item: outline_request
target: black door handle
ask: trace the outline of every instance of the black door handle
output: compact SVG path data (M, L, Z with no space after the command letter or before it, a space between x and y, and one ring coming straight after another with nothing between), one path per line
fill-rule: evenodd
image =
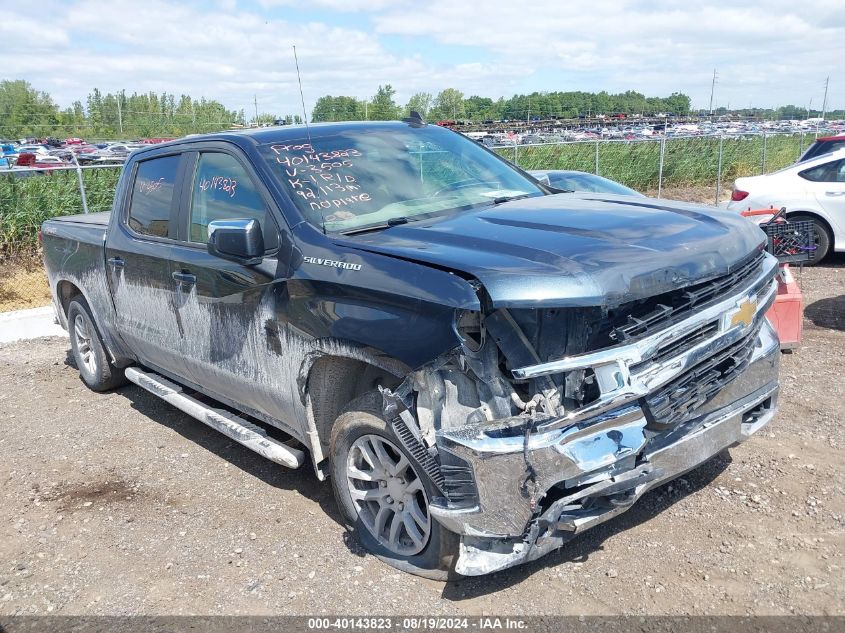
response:
M172 272L172 278L177 282L189 285L195 284L196 280L196 276L190 273L186 272Z
M121 269L125 267L125 262L122 258L118 257L112 257L107 260L109 265L116 269L121 268Z

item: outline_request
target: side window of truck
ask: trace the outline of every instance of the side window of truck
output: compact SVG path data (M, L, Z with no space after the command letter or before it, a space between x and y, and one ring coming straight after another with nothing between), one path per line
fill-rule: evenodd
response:
M243 166L233 157L224 153L209 152L199 154L191 197L189 238L191 242L206 243L208 236L208 223L215 220L236 219L256 219L262 227L267 247L273 245L277 239L274 223L268 217L267 210L260 195Z
M180 159L178 154L143 161L138 164L131 196L128 221L129 227L138 234L158 237L168 237L169 223L174 192L174 186Z

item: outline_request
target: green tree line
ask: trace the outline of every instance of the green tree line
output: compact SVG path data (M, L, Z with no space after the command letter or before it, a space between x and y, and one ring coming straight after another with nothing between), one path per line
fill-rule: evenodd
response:
M125 90L114 93L104 93L95 88L83 101L76 101L69 107L61 110L48 93L35 90L28 82L21 80L0 80L0 138L11 138L59 136L78 136L86 138L133 138L173 136L224 129L244 119L243 112L230 111L217 100L155 92L127 94Z
M651 115L662 114L684 115L691 114L708 114L691 110L691 97L676 91L666 97L648 97L635 91L613 94L603 91L596 93L577 91L562 92L558 91L515 95L507 99L501 97L496 100L475 95L467 97L459 89L447 88L436 94L421 92L415 93L403 107L395 101L395 88L388 84L380 87L371 99L359 99L355 97L326 95L317 99L312 116L313 121L368 120L391 120L406 116L412 111L416 111L429 121L448 120L466 120L476 122L495 120L522 121L536 119L587 117L619 113ZM799 119L822 116L820 111L787 104L779 108L735 110L730 113L766 119ZM845 111L839 110L827 112L827 119L845 118ZM721 108L713 114L728 114L727 110Z
M217 100L164 93L128 93L124 90L113 93L103 93L96 88L82 101L76 101L67 108L61 109L48 93L37 90L24 80L2 80L0 84L0 139L80 136L84 138L135 138L173 136L214 131L248 123L243 111L230 110ZM417 110L426 120L467 120L471 121L570 118L614 113L643 114L669 113L682 115L690 113L691 102L687 95L677 92L665 97L647 97L635 91L619 93L573 91L537 92L493 99L474 95L467 97L458 89L448 87L437 94L418 92L403 106L397 103L395 89L388 84L380 87L371 98L361 99L350 96L322 96L316 102L311 117L314 122L350 120L395 120ZM767 119L797 119L821 114L802 107L789 105L778 108L732 111ZM300 115L281 116L262 112L250 123L271 124L275 122L301 123ZM826 113L831 118L844 118L845 112L839 110ZM715 114L726 114L727 110L720 108Z
M536 92L526 95L519 94L506 99L502 97L496 100L487 97L473 96L466 97L459 89L447 88L435 95L424 91L414 94L403 108L394 100L395 90L391 85L381 86L372 98L363 100L348 96L323 96L316 101L312 117L315 122L355 119L383 120L399 118L415 110L428 120L469 120L479 122L487 120L527 120L535 118L570 118L602 114L623 113L630 114L637 113L652 114L660 112L686 115L690 109L690 97L680 93L673 93L667 97L648 97L633 91L617 94L603 92L593 93L580 91L564 92Z

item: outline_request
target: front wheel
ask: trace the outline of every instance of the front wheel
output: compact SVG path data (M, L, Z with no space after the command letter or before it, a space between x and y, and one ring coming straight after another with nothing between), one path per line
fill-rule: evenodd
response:
M432 518L428 505L436 492L424 470L412 459L393 432L389 423L383 419L380 394L372 392L354 401L338 418L332 430L331 447L331 476L333 491L346 526L363 546L383 561L401 570L436 580L446 580L455 576L452 570L460 539Z

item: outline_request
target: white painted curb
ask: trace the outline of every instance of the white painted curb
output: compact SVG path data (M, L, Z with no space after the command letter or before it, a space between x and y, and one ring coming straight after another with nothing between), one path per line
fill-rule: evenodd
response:
M55 312L52 305L44 307L0 313L0 343L4 343L50 336L58 336L67 337L67 333L56 321Z

